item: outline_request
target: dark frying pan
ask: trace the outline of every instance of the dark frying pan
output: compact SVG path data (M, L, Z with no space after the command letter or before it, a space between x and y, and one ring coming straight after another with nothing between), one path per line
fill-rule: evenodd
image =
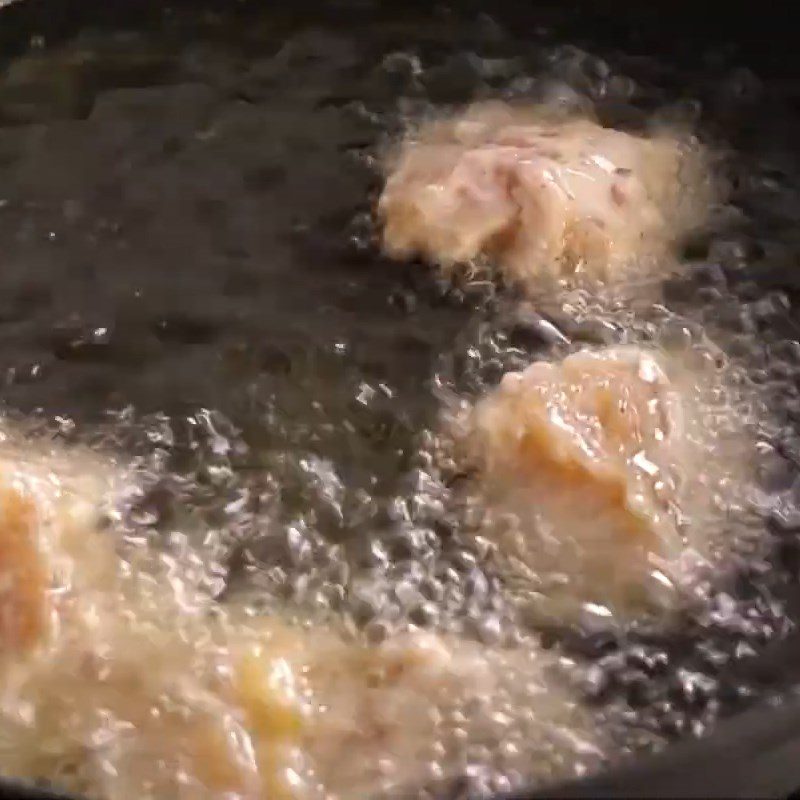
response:
M538 794L517 795L522 797L787 797L800 787L800 705L790 689L800 676L800 637L791 634L736 666L743 678L771 688L771 699L720 722L713 733L702 739L678 742L659 754L624 764L607 773ZM693 61L707 47L736 48L738 63L756 72L763 81L781 83L796 77L793 27L779 8L766 6L758 11L734 7L708 15L690 4L618 2L592 3L472 2L454 3L455 12L474 15L483 10L517 28L550 26L563 41L587 41L597 46L650 54L665 59ZM19 0L0 8L0 59L23 51L33 36L43 36L49 46L88 27L157 29L167 10L164 3L147 0L119 0L115 4L86 0ZM294 3L292 14L300 20L343 27L364 13L424 20L430 15L430 3L375 3L359 0ZM187 0L168 4L175 10L237 6L235 12L244 16L255 12L258 2L200 3ZM0 797L41 800L58 796L5 781L0 784ZM765 274L770 286L785 286L790 293L795 291L789 276L784 283L780 265ZM145 72L129 80L147 85L158 76ZM789 608L797 604L798 597L788 597Z

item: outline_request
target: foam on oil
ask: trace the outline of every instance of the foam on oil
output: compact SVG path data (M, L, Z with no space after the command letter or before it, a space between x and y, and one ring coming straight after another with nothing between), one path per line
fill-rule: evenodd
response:
M3 317L4 402L23 411L44 408L42 427L59 445L36 467L20 456L34 439L8 451L6 471L59 476L67 462L101 481L77 492L92 509L108 505L107 519L83 515L79 527L104 542L90 553L64 553L62 563L110 564L53 581L49 598L73 610L44 646L5 665L0 770L103 797L208 796L350 796L338 768L343 741L365 758L348 758L347 782L364 794L502 790L573 776L673 735L700 734L747 696L750 687L725 676L725 668L787 629L782 592L793 573L764 530L777 524L784 545L796 536L795 437L798 361L788 299L778 285L769 293L747 271L758 253L791 252L791 238L777 226L755 248L745 220L773 219L793 190L792 169L757 153L747 160L728 204L715 208L674 279L651 288L664 304L627 304L581 291L528 304L489 280L445 280L424 266L388 264L378 256L365 197L382 179L374 155L413 123L477 100L501 97L560 106L633 131L694 117L695 104L674 102L655 64L518 39L489 19L423 30L367 20L368 35L255 26L246 32L212 26L192 41L127 34L98 42L88 34L60 52L38 54L7 74L1 86L0 162L3 184L0 226L11 308ZM446 416L487 396L507 371L609 344L669 351L709 378L711 391L699 415L713 435L749 442L759 454L751 472L733 482L738 507L713 516L717 559L696 577L691 599L667 621L611 628L591 614L567 631L531 611L529 585L514 580L494 540L480 532L486 507L470 497ZM758 81L739 70L706 103L745 115ZM166 82L139 89L114 88L114 75L144 74ZM27 480L38 503L52 507L51 481ZM388 709L417 709L420 696L426 708L393 726ZM116 457L86 458L70 449L78 445ZM119 474L123 492L105 483ZM49 60L70 68L41 70Z

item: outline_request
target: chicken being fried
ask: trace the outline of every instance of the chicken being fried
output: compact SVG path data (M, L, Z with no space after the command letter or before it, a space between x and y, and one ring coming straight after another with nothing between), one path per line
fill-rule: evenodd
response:
M722 449L712 455L714 431L703 431L698 388L689 381L669 376L665 359L653 351L630 346L574 353L559 363L536 362L521 372L507 373L497 389L477 404L469 415L469 439L479 461L483 487L490 504L508 527L500 534L504 554L531 580L531 588L549 599L559 615L588 604L622 614L673 605L681 580L681 560L688 543L685 527L691 511L700 514L734 467L712 463L725 460Z
M157 547L126 546L99 525L101 503L109 488L109 466L85 453L38 447L21 439L0 444L0 774L49 783L77 794L113 800L148 797L326 800L380 796L459 777L476 746L497 747L514 737L519 745L507 765L521 774L535 760L537 774L557 773L560 764L599 760L583 711L569 700L567 688L546 677L545 666L553 662L534 646L512 650L484 646L450 635L410 630L373 645L332 624L293 624L277 609L255 612L244 597L219 604L198 585L193 554L187 562Z
M56 448L21 441L16 433L0 428L0 644L7 653L24 653L44 643L67 606L69 593L76 583L107 580L105 570L113 556L113 549L98 531L102 495L110 486L107 480L109 473L99 459L76 452L67 457ZM92 558L84 557L89 550Z
M658 253L698 216L688 214L688 195L700 193L699 169L692 177L692 189L681 185L698 153L677 139L666 136L648 139L604 127L585 119L553 121L538 113L496 104L471 107L462 117L430 124L402 145L377 207L383 223L383 244L388 254L401 259L417 255L446 267L484 256L511 278L529 283L546 277L563 278L580 273L606 282L614 279L635 260Z

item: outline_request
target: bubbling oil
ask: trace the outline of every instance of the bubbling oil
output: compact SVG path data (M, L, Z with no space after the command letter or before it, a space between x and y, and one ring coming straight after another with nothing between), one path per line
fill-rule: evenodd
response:
M473 102L501 99L563 110L639 136L682 127L725 137L759 108L760 81L714 56L708 75L645 59L554 44L537 31L516 35L486 17L464 22L445 16L429 27L362 20L352 29L291 31L283 20L237 32L212 19L189 43L126 33L35 53L0 78L0 221L9 304L1 319L4 402L54 417L44 428L62 443L34 467L26 461L37 439L20 436L4 470L33 481L37 508L67 509L52 499L53 475L96 475L100 483L79 490L82 550L59 554L71 537L52 539L26 515L15 514L13 560L44 552L40 575L54 575L49 594L75 613L65 621L33 611L27 640L46 634L48 644L10 657L3 692L0 771L100 797L256 795L263 789L348 796L337 767L366 794L484 793L570 777L674 736L701 735L756 691L726 670L792 626L785 601L796 572L798 355L788 296L767 269L771 257L792 265L796 225L793 169L781 156L737 151L734 190L710 215L660 295L659 276L646 303L579 292L522 300L488 269L473 280L379 259L367 196L382 183L378 155L421 121L451 117ZM543 618L537 581L515 581L485 521L487 503L469 491L449 419L489 396L504 374L591 348L623 345L668 354L720 387L698 416L715 436L754 443L756 456L727 519L712 511L714 557L693 581L688 604L669 617L607 629L608 617L558 611ZM408 724L414 743L383 718L389 709L418 709ZM758 113L758 132L783 118L768 107ZM15 566L3 592L26 573ZM121 474L121 494L106 482Z

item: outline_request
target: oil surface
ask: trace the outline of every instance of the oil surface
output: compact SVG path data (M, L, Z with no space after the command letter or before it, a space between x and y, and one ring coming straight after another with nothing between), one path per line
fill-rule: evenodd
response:
M442 398L475 400L495 386L504 372L587 345L712 340L745 386L738 411L761 446L756 479L749 486L750 531L768 532L744 543L704 588L704 600L666 630L662 627L551 629L544 636L616 741L605 756L656 746L673 736L697 735L768 688L749 682L746 665L768 642L791 631L796 610L790 590L798 569L797 481L800 348L794 319L798 166L791 141L797 123L788 89L765 84L728 51L709 51L680 65L582 42L580 48L544 29L506 29L500 19L435 12L427 26L365 9L339 23L313 24L262 13L245 24L223 15L167 15L156 30L87 31L56 45L34 35L29 52L8 62L0 78L0 361L3 404L10 418L62 442L112 452L134 477L115 525L127 548L149 547L180 564L201 596L263 609L288 608L314 621L344 620L352 635L377 645L411 625L497 647L517 647L543 632L521 609L480 538L472 536L450 503L455 466L441 463ZM552 103L595 112L603 123L639 132L656 120L690 126L719 157L716 169L730 192L687 246L678 273L654 288L660 304L597 302L581 292L524 306L512 291L485 280L446 280L424 265L390 263L378 254L370 211L381 182L380 159L409 123L471 101L496 98ZM518 772L497 768L496 751L475 745L460 776L480 790L503 789L580 773L594 762L573 742L573 758ZM535 685L526 702L537 713Z

